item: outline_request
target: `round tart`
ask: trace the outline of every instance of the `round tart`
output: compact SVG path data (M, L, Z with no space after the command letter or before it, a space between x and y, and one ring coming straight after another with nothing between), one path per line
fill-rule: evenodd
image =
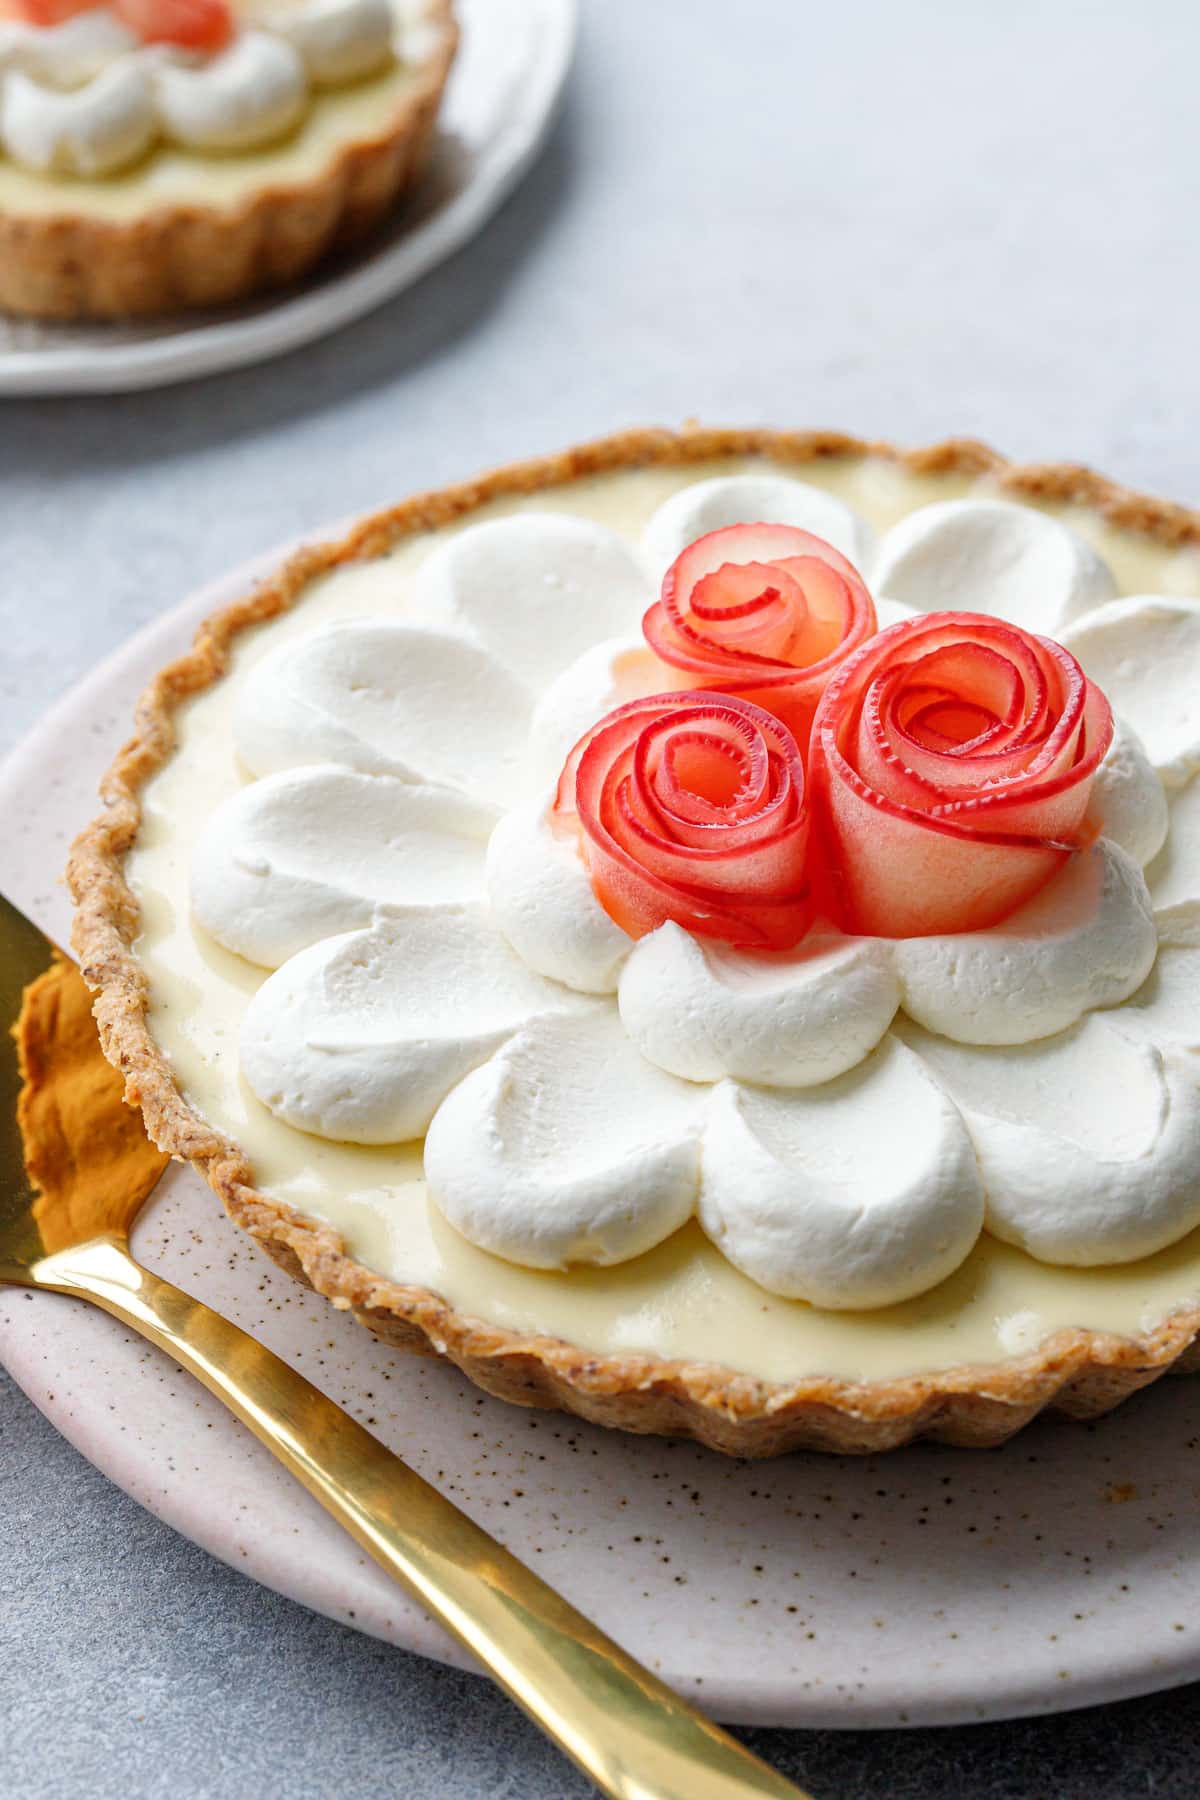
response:
M1132 494L1076 466L1015 467L973 442L907 453L835 434L638 431L410 501L313 550L214 619L142 698L136 735L104 781L105 812L73 847L76 939L107 1051L160 1147L191 1160L271 1257L396 1347L447 1355L488 1392L637 1431L689 1435L731 1454L883 1450L924 1435L968 1446L998 1444L1045 1407L1093 1417L1164 1372L1192 1366L1200 1303L1200 516Z
M0 308L19 314L65 319L129 317L226 304L301 276L327 252L354 242L382 218L422 169L458 39L449 0L106 0L0 0Z

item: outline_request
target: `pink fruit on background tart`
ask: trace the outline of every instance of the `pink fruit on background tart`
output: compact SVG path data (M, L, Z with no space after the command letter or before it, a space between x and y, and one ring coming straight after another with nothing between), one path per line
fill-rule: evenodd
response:
M220 304L295 278L333 247L351 242L378 221L420 170L457 43L449 0L0 0L0 309L49 317L114 317Z
M923 1433L994 1443L1048 1402L1094 1413L1186 1354L1200 1324L1200 604L1200 523L1072 472L1015 471L970 445L907 458L836 439L640 434L414 502L328 552L309 553L209 635L151 696L144 739L109 777L109 812L76 847L71 874L104 1036L161 1141L194 1157L240 1221L291 1268L398 1345L433 1344L494 1392L759 1455L800 1443L878 1449Z

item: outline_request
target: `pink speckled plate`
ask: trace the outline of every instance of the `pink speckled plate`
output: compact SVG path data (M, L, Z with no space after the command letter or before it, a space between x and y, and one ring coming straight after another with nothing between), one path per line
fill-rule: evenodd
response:
M799 1456L773 1464L734 1464L693 1446L617 1436L548 1414L528 1414L482 1396L451 1368L391 1352L270 1265L234 1227L191 1170L171 1170L138 1229L137 1250L146 1261L241 1323L302 1369L667 1679L725 1720L805 1726L932 1724L997 1718L1120 1698L1200 1677L1195 1508L1200 1486L1200 1381L1166 1380L1098 1424L1039 1423L1002 1451L971 1453L928 1447L861 1461ZM102 1315L64 1297L0 1294L0 1356L29 1395L85 1455L145 1506L234 1567L316 1609L419 1653L457 1663L460 1653L226 1414L168 1361ZM93 810L97 778L128 727L136 694L153 670L184 647L201 615L242 591L254 570L241 570L143 632L58 706L0 772L0 885L60 940L68 934L68 902L58 882L69 838Z

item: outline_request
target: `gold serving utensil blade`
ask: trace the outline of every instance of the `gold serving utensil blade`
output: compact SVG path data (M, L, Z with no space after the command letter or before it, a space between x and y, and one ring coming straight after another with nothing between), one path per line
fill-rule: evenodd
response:
M0 895L0 1281L88 1299L166 1352L230 1408L366 1551L468 1649L506 1691L611 1800L736 1800L756 1796L806 1800L800 1791L674 1693L307 1380L234 1324L135 1262L128 1233L168 1161L145 1137L139 1115L124 1103L122 1079L100 1052L88 990L77 968L16 908Z

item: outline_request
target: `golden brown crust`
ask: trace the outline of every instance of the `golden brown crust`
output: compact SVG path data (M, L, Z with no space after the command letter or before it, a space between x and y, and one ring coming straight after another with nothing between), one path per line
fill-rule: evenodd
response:
M897 461L914 473L962 472L988 476L1004 493L1087 504L1115 524L1172 547L1200 544L1200 514L1132 493L1075 464L1016 467L978 442L956 440L909 452L836 434L692 429L632 431L540 460L513 465L461 486L418 496L363 522L340 543L304 549L253 593L204 622L189 653L160 674L139 701L135 733L101 783L105 810L73 845L67 878L77 906L74 942L95 1000L105 1053L125 1075L127 1099L140 1105L153 1141L199 1168L234 1217L280 1265L399 1349L445 1355L485 1390L519 1404L563 1409L599 1423L638 1432L691 1437L727 1453L757 1458L803 1447L848 1453L880 1451L923 1437L960 1445L998 1445L1047 1406L1075 1417L1095 1417L1164 1373L1200 1367L1200 1306L1182 1311L1137 1342L1081 1329L1062 1330L1029 1357L988 1367L971 1366L895 1380L851 1383L818 1377L777 1385L715 1366L634 1354L594 1355L559 1339L511 1331L459 1314L432 1291L391 1281L345 1256L338 1234L257 1191L244 1152L210 1128L187 1104L146 1024L146 976L131 948L138 926L138 907L121 870L140 823L139 790L172 753L174 707L222 677L236 635L291 608L311 579L341 563L382 553L403 537L449 524L496 497L537 491L601 472L640 465L700 463L720 456L760 454L787 464L869 453Z
M447 0L436 0L442 43L422 70L418 83L403 96L385 130L368 139L347 143L322 171L306 180L263 188L234 209L190 204L162 207L125 222L68 212L44 215L0 212L0 311L49 319L106 319L144 317L229 304L299 278L327 253L350 246L381 220L422 169L459 36Z

